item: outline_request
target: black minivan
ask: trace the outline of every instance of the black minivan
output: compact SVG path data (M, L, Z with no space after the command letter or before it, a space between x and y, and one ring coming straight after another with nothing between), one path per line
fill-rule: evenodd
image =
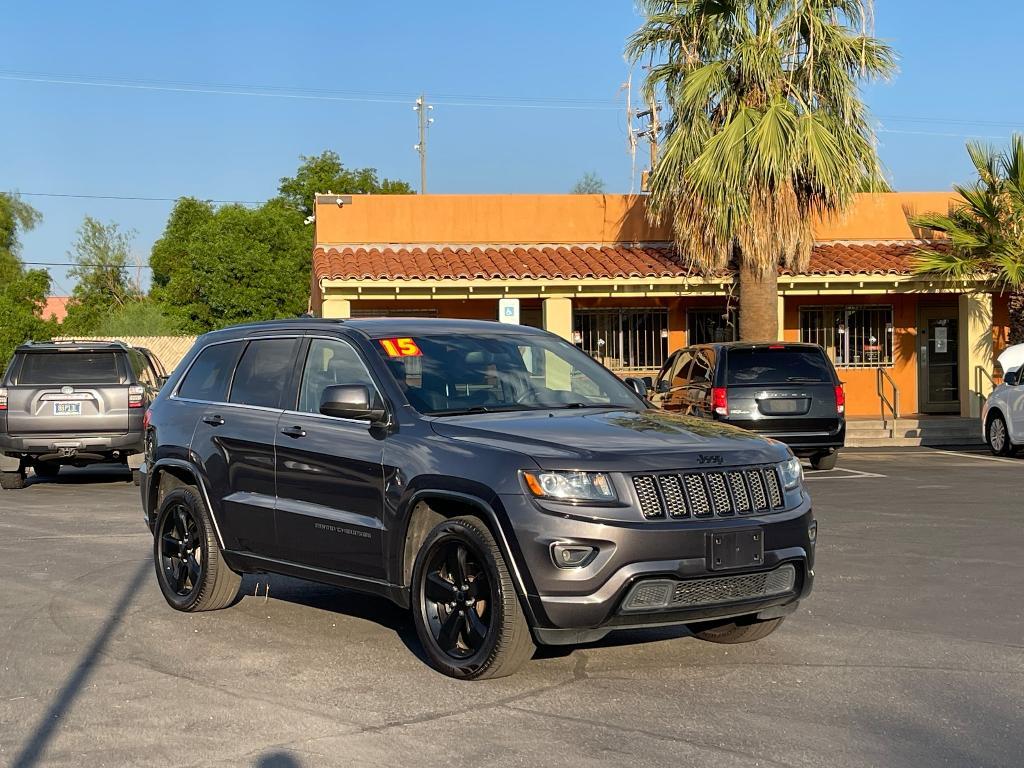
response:
M728 423L778 440L788 445L797 456L809 458L814 469L833 469L845 440L845 394L834 367L821 346L798 343L752 343L734 342L699 345L678 350L669 357L653 384L652 403L667 410Z

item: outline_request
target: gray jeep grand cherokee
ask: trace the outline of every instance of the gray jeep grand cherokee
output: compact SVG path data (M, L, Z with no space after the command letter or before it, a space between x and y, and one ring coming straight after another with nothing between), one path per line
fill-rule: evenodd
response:
M122 342L76 342L27 343L18 347L0 383L0 486L7 490L24 488L27 468L32 468L38 477L56 477L62 465L82 466L98 462L120 462L130 467L137 481L137 469L142 460L144 413L162 382L149 357Z
M239 326L202 336L150 408L141 489L145 520L153 532L156 576L168 604L181 611L210 610L233 604L243 572L275 572L378 594L408 609L431 665L459 679L508 675L533 654L534 643L569 644L595 641L614 629L685 624L701 639L729 643L753 641L770 634L811 590L816 526L798 462L786 446L728 426L653 410L643 396L572 345L544 331L489 322L415 319L297 320Z

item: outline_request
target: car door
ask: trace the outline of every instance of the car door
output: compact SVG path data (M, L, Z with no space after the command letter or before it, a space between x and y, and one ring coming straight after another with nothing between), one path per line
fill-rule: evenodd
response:
M1013 384L1007 384L1002 387L1005 406L1007 427L1011 442L1016 445L1024 444L1024 383L1021 379L1024 375L1024 367L1016 372L1017 377Z
M209 491L220 511L219 525L226 549L266 556L272 554L276 541L275 514L275 468L274 445L278 422L282 412L281 400L294 368L299 337L256 338L210 346L201 353L187 373L177 394L179 398L199 400L202 404L191 445L192 452L198 459L206 479Z
M669 411L685 411L687 407L687 394L686 389L689 379L689 371L693 361L693 350L685 349L678 352L672 365L665 373L664 377L660 377L656 385L657 404L662 408Z
M338 337L310 337L296 396L280 419L276 435L278 551L283 559L310 567L362 577L383 578L383 432L367 422L328 416L319 413L320 396L327 385L358 384L367 386L372 396L380 392L358 350L348 341Z

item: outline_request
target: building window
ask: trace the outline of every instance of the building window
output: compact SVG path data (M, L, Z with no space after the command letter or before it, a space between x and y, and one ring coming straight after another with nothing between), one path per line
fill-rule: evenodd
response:
M738 337L738 330L737 311L735 307L720 306L720 307L701 309L690 309L687 313L688 345L736 341Z
M658 370L668 355L668 310L664 308L624 308L619 309L580 309L574 311L573 340L581 349L609 368L623 370Z
M800 307L800 341L821 345L838 368L891 366L893 362L893 310L891 306L871 305Z

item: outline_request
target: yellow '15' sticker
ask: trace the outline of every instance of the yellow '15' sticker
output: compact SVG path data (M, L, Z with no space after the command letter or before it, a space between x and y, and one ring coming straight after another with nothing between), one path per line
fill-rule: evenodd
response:
M412 338L404 337L406 338L398 338L380 339L379 342L389 357L413 357L422 355L421 350Z

